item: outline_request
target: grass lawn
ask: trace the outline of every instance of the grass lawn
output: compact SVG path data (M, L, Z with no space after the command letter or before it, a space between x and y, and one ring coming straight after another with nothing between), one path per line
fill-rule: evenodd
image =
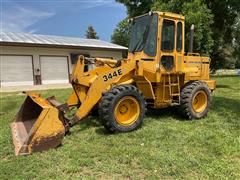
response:
M213 101L211 109L207 117L204 119L196 121L184 121L176 112L175 108L169 108L161 110L149 110L142 129L129 133L112 135L107 133L97 118L90 117L85 121L75 126L71 130L71 135L65 137L62 146L56 149L41 153L36 153L29 156L23 156L15 157L12 142L10 127L9 125L25 98L17 93L5 93L1 95L0 134L0 179L26 179L73 178L83 177L107 179L141 179L145 178L156 179L171 179L182 178L193 179L200 178L217 179L221 178L240 179L240 77L227 76L229 77L216 77L218 88L213 94ZM56 95L57 99L62 102L66 101L72 89L66 90L56 90L42 91L41 94L45 97Z

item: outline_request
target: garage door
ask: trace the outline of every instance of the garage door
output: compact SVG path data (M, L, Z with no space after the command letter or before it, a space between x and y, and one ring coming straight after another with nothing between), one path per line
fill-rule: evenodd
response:
M68 67L67 58L68 57L58 57L52 56L54 57L45 56L41 56L40 59L41 66L41 70L42 84L56 84L65 83L69 83Z
M33 85L33 73L32 60L32 56L16 56L4 55L0 55L0 66L1 70L0 77L0 81L1 87L10 86L29 85Z

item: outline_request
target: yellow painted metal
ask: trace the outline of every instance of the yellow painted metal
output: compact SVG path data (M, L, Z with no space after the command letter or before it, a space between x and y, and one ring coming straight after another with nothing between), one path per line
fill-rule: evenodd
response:
M114 112L114 115L117 122L121 125L125 126L129 126L135 123L138 118L140 114L140 106L138 102L134 97L130 96L127 96L123 98L119 100L119 101L116 105Z
M79 56L77 63L74 67L71 78L71 82L73 87L73 91L66 103L70 106L77 106L78 110L70 121L70 124L74 124L87 116L92 109L100 100L103 94L113 87L122 84L131 84L136 86L142 91L144 96L154 108L161 108L173 105L174 96L180 95L179 91L186 83L192 80L200 80L205 82L212 91L216 88L216 82L210 79L210 58L201 56L197 53L193 53L185 55L185 35L184 31L185 27L184 16L166 12L152 12L158 15L156 56L149 56L142 51L133 53L129 52L127 59L119 61L113 59L99 58L94 58L95 68L87 71L84 70L86 66L84 56ZM20 110L16 119L12 125L13 138L16 149L16 154L30 153L36 150L37 144L51 142L49 147L55 147L60 141L64 135L64 127L59 118L59 113L58 109L50 104L47 100L40 98L37 94L29 93L27 99L37 106L36 109L39 109L33 118L24 119L21 114L25 111L31 113L31 108L25 106ZM175 32L174 41L175 43L173 51L161 51L162 29L164 19L173 21L176 27L178 22L182 23L182 47L181 51L177 51L176 47L177 35L177 28L175 28ZM166 69L161 61L162 56L172 56L174 61L174 66L171 70ZM123 124L126 122L132 122L135 116L133 115L125 120L121 120L124 117L121 113L116 115ZM135 104L130 114L137 114L139 106ZM198 112L201 105L195 105ZM54 137L59 140L55 143ZM131 104L126 101L125 104ZM127 100L133 102L135 100ZM46 139L48 141L40 141ZM31 114L34 114L33 109Z
M209 75L209 65L210 61L209 57L203 57L196 53L193 53L185 55L184 30L185 24L184 20L185 20L184 16L167 12L153 12L158 14L158 18L157 51L156 56L151 57L147 55L142 51L141 52L129 53L127 59L123 60L121 66L117 68L112 68L105 64L115 65L116 60L103 58L96 58L95 60L97 68L86 72L84 72L84 57L80 56L72 75L71 81L74 82L73 86L75 90L70 97L68 103L69 105L79 102L81 105L76 114L76 119L80 120L85 117L102 97L102 93L108 91L111 87L122 84L135 84L143 93L145 98L150 99L155 99L155 103L154 107L157 108L165 107L171 105L173 94L179 93L177 90L190 80L202 80L206 82L211 90L214 90L216 82L214 80L210 80ZM161 44L162 24L164 19L170 20L175 22L175 26L178 22L182 22L182 34L182 49L180 52L176 50L176 44L172 52L166 52L161 50ZM174 56L174 68L169 71L165 69L161 62L161 56ZM172 91L168 91L169 87L163 87L163 84L171 83L170 80L164 80L165 74L178 74L178 80L173 78L173 83L179 83L179 86L175 87L170 87ZM122 70L122 75L107 81L108 82L103 81L103 77L120 69ZM177 28L175 28L175 35L177 32ZM148 58L148 61L143 60ZM175 37L175 43L176 41L176 35Z
M155 96L153 88L151 83L146 77L142 76L135 76L134 79L135 82L137 87L138 87L145 96L144 95L145 99L155 99Z
M165 74L171 74L173 75L178 74L179 82L179 86L175 88L177 93L179 88L183 87L188 81L193 80L200 80L206 82L209 88L213 91L216 87L216 81L210 79L210 70L209 66L211 61L209 57L201 56L197 53L189 53L185 56L185 33L184 31L185 27L184 16L176 14L165 12L152 12L158 14L158 21L157 50L156 56L150 56L146 55L143 51L139 52L129 53L127 59L130 63L132 61L136 62L135 76L141 76L149 80L152 86L145 86L143 91L144 97L153 97L151 89L155 90L154 91L155 97L155 103L154 108L160 108L165 107L171 105L172 99L172 95L166 91L168 89L163 87L164 82L163 81ZM182 23L182 49L180 52L176 50L176 43L174 49L174 50L170 52L161 50L161 44L162 24L164 19L170 20L175 22L175 25L180 22ZM161 56L174 56L174 67L169 71L165 70L161 62ZM137 78L132 77L135 81L136 85L139 83ZM176 34L174 41L175 43L177 39ZM177 28L175 28L175 35L177 32ZM148 61L143 60L148 58ZM168 80L164 83L169 83ZM177 80L172 81L177 83ZM164 90L166 92L167 93L163 94ZM165 102L164 97L166 100Z
M205 92L201 90L202 91L199 91L193 96L192 101L192 106L193 110L197 113L201 113L206 109L208 102L207 96Z
M78 97L75 91L73 91L69 97L67 103L69 106L72 106L77 104L80 103L78 99Z
M15 155L23 155L32 153L32 152L48 150L50 148L54 148L61 144L63 138L65 134L65 129L62 122L59 118L59 114L58 110L54 107L46 100L42 98L37 94L33 93L29 93L26 99L16 117L13 123L11 124L12 136L15 148Z
M128 62L123 62L121 67L116 68L104 67L100 67L93 70L89 73L94 73L98 74L98 76L91 84L91 85L86 94L86 98L81 102L81 105L75 115L75 119L81 120L83 118L88 115L88 114L100 99L102 97L102 93L108 91L114 84L118 84L124 76L128 76L135 68L135 63L131 61ZM112 78L107 81L104 81L104 77L109 75L110 74L114 74L114 72L118 72L121 71L121 74L116 77ZM81 75L77 77L73 77L73 78L77 78L79 82L80 82L86 78L88 78L88 76Z
M216 81L214 80L204 80L204 81L208 86L210 90L212 90L216 89Z

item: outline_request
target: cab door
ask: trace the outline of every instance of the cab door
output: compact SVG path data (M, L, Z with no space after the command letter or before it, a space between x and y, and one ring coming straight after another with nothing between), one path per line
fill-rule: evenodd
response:
M184 41L183 43L184 35L183 30L184 26L183 22L175 19L174 20L169 18L163 18L162 22L161 35L161 40L160 45L161 43L160 56L160 64L161 72L174 73L178 72L182 70L183 59L184 53Z
M166 72L171 73L169 72L174 72L176 68L175 66L176 52L176 45L175 40L176 34L176 26L175 21L174 21L170 19L165 19L165 17L162 21L161 40L161 45L160 49L161 51L160 62L160 68L162 73Z
M176 33L175 31L176 35L176 45L175 62L175 71L178 72L182 71L183 67L184 55L184 40L183 42L184 36L184 30L183 32L184 26L184 22L180 21L176 21Z

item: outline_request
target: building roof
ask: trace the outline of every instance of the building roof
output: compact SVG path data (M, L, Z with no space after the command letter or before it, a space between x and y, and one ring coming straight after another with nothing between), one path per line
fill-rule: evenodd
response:
M52 46L54 47L59 46L77 48L100 48L114 50L127 50L127 48L122 46L111 43L105 41L94 39L87 39L75 37L58 36L50 35L42 35L36 34L22 33L4 32L0 32L0 40L1 44L5 44L9 45L13 44L14 45L18 45L39 46L46 46L50 47Z

